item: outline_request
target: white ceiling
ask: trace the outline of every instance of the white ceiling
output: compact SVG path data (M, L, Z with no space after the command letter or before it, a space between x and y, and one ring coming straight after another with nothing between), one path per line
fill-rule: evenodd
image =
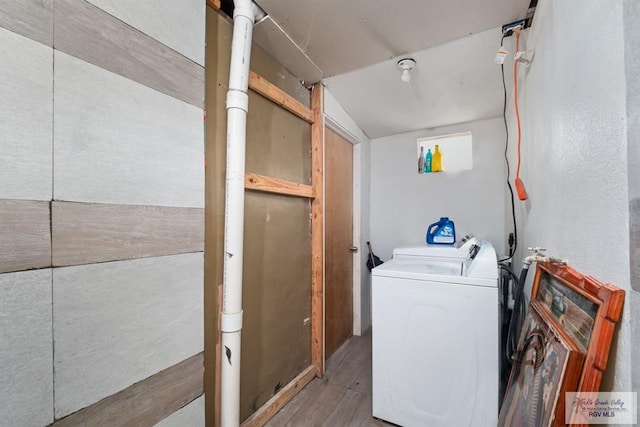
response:
M372 139L420 129L432 128L494 117L502 115L503 93L500 68L493 60L500 43L500 27L434 47L409 55L416 60L416 68L411 71L411 83L402 82L395 60L384 61L361 69L327 79L325 83L327 87L362 130Z
M404 0L397 1L364 0L256 0L270 17L255 26L254 40L305 83L312 83L323 79L329 90L368 136L374 138L414 130L497 116L501 113L502 90L498 67L493 61L499 42L501 25L526 17L530 0ZM400 81L400 73L396 67L397 60L406 56L412 57L418 62L409 85Z

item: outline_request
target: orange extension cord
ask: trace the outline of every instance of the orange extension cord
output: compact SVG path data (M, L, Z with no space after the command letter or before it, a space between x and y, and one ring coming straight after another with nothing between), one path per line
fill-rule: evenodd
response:
M517 125L517 161L516 176L514 182L518 196L521 201L525 201L528 197L523 182L520 178L519 175L521 163L521 125L518 104L518 74L517 72L518 62L514 57L514 98L515 110ZM519 51L520 28L516 28L515 32L516 40L516 56Z

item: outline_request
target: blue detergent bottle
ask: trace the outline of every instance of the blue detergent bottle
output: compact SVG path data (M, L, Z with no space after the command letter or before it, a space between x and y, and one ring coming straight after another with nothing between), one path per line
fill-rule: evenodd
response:
M455 233L455 227L454 222L447 217L441 217L439 221L428 226L426 237L427 244L437 244L450 245L454 244L456 240Z

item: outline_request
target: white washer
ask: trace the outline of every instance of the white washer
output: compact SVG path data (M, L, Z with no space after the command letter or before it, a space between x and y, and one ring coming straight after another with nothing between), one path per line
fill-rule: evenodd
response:
M403 258L410 259L418 257L421 258L428 257L444 259L448 259L452 258L456 259L465 260L471 247L480 243L473 235L466 235L455 245L441 245L437 244L433 245L424 244L413 245L415 246L400 247L393 250L393 258Z
M394 258L372 270L372 298L373 416L405 427L420 426L462 426L483 427L496 425L498 416L499 348L498 323L498 274L496 253L489 242L471 245L467 259L394 253Z

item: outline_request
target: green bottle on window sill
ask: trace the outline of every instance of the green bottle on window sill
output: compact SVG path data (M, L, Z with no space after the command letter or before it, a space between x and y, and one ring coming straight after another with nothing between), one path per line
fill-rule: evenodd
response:
M430 149L429 148L425 156L424 171L425 173L429 173L432 172L432 154Z

